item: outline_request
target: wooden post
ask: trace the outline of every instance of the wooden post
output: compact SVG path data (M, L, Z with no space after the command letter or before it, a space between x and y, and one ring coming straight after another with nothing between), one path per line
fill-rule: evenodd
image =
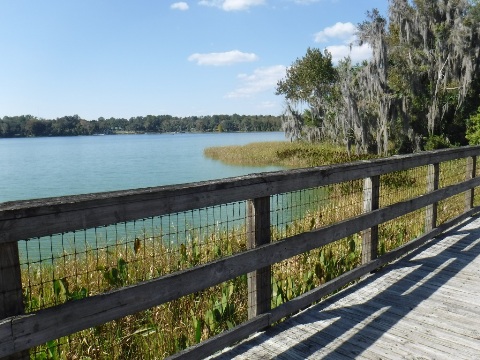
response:
M476 177L476 156L472 156L467 158L466 173L466 180L468 180L472 179ZM465 211L468 211L473 208L474 202L474 188L473 188L465 193Z
M427 175L427 193L437 190L439 185L439 163L428 164ZM437 217L437 203L434 203L427 206L426 209L425 228L425 232L431 231L436 227Z
M247 247L251 249L270 242L270 197L263 197L247 201ZM271 307L271 267L269 266L257 270L248 274L248 318L250 319L256 316L269 311Z
M380 180L379 176L372 176L374 177L365 178L363 188L363 209L364 213L373 211L379 208L379 188ZM362 232L362 264L367 263L377 257L378 241L378 226L373 227Z
M19 258L18 246L17 242L7 242L9 243L0 244L0 320L12 316L24 314L24 307L22 291L21 272ZM9 359L29 359L29 353L28 350L2 358L2 360Z

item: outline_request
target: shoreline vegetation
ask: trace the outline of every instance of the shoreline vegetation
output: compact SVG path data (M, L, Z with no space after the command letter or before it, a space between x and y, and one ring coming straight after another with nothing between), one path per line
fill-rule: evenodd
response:
M279 141L277 142L262 142L243 145L222 146L218 147L211 147L204 150L204 155L209 158L223 162L229 165L254 166L283 166L287 168L294 168L309 167L342 163L371 159L378 157L372 154L349 155L344 147L336 145L324 143L291 142Z
M133 358L141 359L166 357L233 327L247 319L247 277L243 276L218 286L124 318L53 341L33 349L30 355L32 359L59 359L82 358L86 359ZM240 226L226 230L218 229L207 235L196 235L177 249L167 248L162 240L148 235L141 241L119 243L105 253L100 249L87 249L83 255L65 255L49 264L32 264L22 274L27 312L100 293L146 280L237 253L246 249L245 227ZM357 234L324 247L292 258L273 266L271 306L275 307L318 286L357 266L361 261L361 236ZM332 145L280 142L254 143L243 146L214 147L205 150L206 156L231 164L266 165L281 165L289 168L324 165L359 160L366 157L349 156L344 149ZM362 187L361 180L346 184L336 184L328 187L328 201L316 210L309 210L300 218L292 222L283 230L272 227L272 241L328 225L358 214L362 205ZM424 223L421 211L416 212L384 224L379 228L380 235L379 253L383 254L422 234ZM382 186L391 194L381 200L383 206L407 199L425 190L426 167L392 174L381 178ZM439 207L439 223L462 211L463 198L459 197L442 203ZM443 169L442 182L461 178L465 164L460 162ZM53 277L53 282L44 282Z

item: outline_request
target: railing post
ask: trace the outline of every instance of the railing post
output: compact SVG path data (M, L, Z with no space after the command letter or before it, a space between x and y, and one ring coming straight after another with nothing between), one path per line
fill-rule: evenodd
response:
M263 197L247 201L247 248L252 249L270 242L270 197ZM258 315L269 311L271 307L271 267L269 266L257 270L248 274L248 318L250 319Z
M472 179L476 177L476 156L472 156L467 158L466 171L466 180L468 180ZM474 202L474 188L473 188L465 193L465 211L468 211L473 208Z
M372 176L374 177L365 178L363 184L363 209L364 213L373 211L379 208L379 192L380 176ZM362 232L362 264L367 263L377 257L378 241L378 226L374 226L374 227L367 229Z
M10 242L6 243L0 244L0 320L12 316L24 314L24 307L22 291L21 273L18 248L17 242ZM29 359L29 351L24 351L19 353L2 358L2 360L9 359Z
M439 186L439 163L428 164L427 175L427 193L437 190ZM429 232L435 228L437 224L437 203L434 203L427 206L426 209L425 228L425 232Z

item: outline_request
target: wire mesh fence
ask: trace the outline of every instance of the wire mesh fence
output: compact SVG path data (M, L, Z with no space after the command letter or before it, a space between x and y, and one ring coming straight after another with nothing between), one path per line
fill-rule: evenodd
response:
M20 261L27 312L36 310L133 284L206 263L210 261L235 254L246 249L245 221L246 217L244 201L139 220L130 222L31 239L19 242Z
M25 311L28 313L147 281L244 252L247 248L247 232L248 212L247 201L239 201L219 205L58 234L19 241L18 245ZM84 358L99 359L122 358L155 359L165 357L229 329L245 321L248 316L248 291L247 274L231 280L147 310L57 339L32 349L30 353L32 358ZM360 216L365 210L365 194L371 190L365 187L363 178L349 181L278 194L270 195L270 240L274 242ZM270 307L275 308L358 266L362 260L362 233L355 233L345 238L276 263L271 266L271 288ZM379 175L379 207L382 208L427 194L429 187L429 165L420 167ZM378 225L378 254L382 255L423 234L425 230L426 209L423 208ZM466 159L460 159L440 164L439 188L454 185L466 179ZM439 225L462 213L465 208L465 193L440 201L437 207ZM473 202L480 205L480 197L476 194Z

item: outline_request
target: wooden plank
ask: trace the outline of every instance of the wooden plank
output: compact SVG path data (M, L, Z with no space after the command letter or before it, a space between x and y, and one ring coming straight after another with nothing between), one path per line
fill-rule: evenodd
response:
M0 319L23 314L24 310L20 265L19 261L18 244L15 242L11 243L0 244ZM24 359L29 359L28 351L17 352L11 343L6 342L5 339L11 342L12 338L11 328L8 325L4 327L0 327L0 343L0 348L8 349L10 354L5 360ZM1 336L7 337L3 339Z
M363 212L366 213L379 209L380 185L380 176L375 176L364 179L363 200ZM378 243L378 225L375 225L362 232L362 264L367 263L377 257Z
M439 169L440 171L439 162L434 164L429 164L427 174L427 192L432 192L438 189L439 185ZM425 228L425 232L429 231L436 227L437 223L437 202L434 202L426 207Z
M270 233L270 197L264 197L252 200L247 203L247 249L254 249L260 246L270 243L271 234ZM251 319L260 314L270 311L271 295L271 266L267 266L247 274L248 290L248 318Z
M143 218L249 199L263 197L285 192L320 186L367 177L377 176L393 171L399 171L436 162L446 161L462 157L475 156L480 152L480 146L476 146L401 156L384 159L306 169L301 169L252 175L222 180L142 189L23 201L0 204L0 242L14 241L80 229L89 228Z
M11 354L15 353L14 343L12 333L11 322L12 321L8 319L6 320L0 320L0 354Z
M266 344L270 335L276 336L268 343L287 343L288 350L271 346L274 352L268 354L269 358L281 358L291 356L308 355L312 358L337 357L353 357L357 348L356 357L367 358L414 358L418 357L441 358L447 356L453 358L476 358L480 350L480 332L478 331L479 309L475 301L480 284L475 272L478 268L478 245L471 254L465 253L461 246L473 240L463 241L461 237L435 240L430 247L444 248L438 256L438 249L431 253L427 250L419 251L402 260L384 272L373 275L366 281L335 295L318 305L288 320L253 339L240 345L240 349L249 349L244 354L256 354L256 348L250 349L251 345ZM445 293L442 289L448 284L458 282L461 288L471 292L471 297L463 309L465 295L457 292ZM410 284L415 285L418 277L426 277L426 285L412 293L405 294L410 288ZM437 258L443 254L444 258L457 259L462 256L467 256L471 264L455 260L449 263ZM214 359L227 359L234 351L214 357ZM471 278L472 283L464 283L463 278ZM295 345L294 339L298 340L302 345ZM465 231L463 227L459 232L462 236ZM451 274L443 274L447 269ZM312 348L310 353L305 348Z
M465 219L467 215L461 215L422 236L413 240L382 256L345 273L338 277L305 293L290 301L279 306L271 311L271 319L273 323L280 320L285 317L305 308L336 290L386 264L400 257L424 244L427 241L443 232L454 225ZM480 208L478 207L476 208L477 212Z
M476 169L477 157L475 156L470 156L472 157L467 157L466 174L466 180L473 179L476 175ZM474 203L474 188L472 188L472 189L466 192L465 195L465 211L469 210L473 207Z
M22 289L21 274L19 259L18 247L17 243L7 243L5 244L0 244L0 319L24 313Z

